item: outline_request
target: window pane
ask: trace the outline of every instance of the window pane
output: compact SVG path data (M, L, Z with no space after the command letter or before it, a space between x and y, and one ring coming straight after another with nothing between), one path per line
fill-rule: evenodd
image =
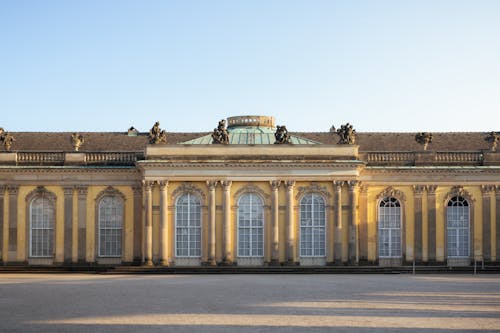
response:
M263 257L263 232L264 220L263 201L259 196L253 193L248 193L241 196L238 201L238 256L243 257Z
M391 197L387 197L382 199L379 206L378 215L378 235L379 257L401 257L401 209L399 201L395 198Z
M175 213L176 247L176 256L183 257L201 257L201 204L198 197L187 192L177 199Z
M99 251L98 255L102 257L121 257L122 253L122 239L123 217L123 210L124 210L122 197L114 196L104 196L99 203L99 220L98 224L99 240Z
M470 233L469 226L469 206L467 201L462 197L458 196L450 199L447 205L446 221L447 225L447 252L448 257L469 257L469 237Z
M325 205L323 197L314 193L305 195L301 200L300 205L300 256L305 257L324 257L326 253L325 246L325 238L326 234L325 230L326 226L326 220Z
M42 194L31 201L30 208L30 257L52 257L54 252L54 237L55 215L54 204L43 195L45 194Z

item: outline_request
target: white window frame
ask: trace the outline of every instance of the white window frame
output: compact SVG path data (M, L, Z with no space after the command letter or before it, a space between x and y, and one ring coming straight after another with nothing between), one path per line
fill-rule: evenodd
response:
M322 195L315 193L308 193L302 197L300 202L299 223L300 236L299 237L299 253L301 258L322 258L326 257L326 226L327 222L326 211L326 202ZM304 246L302 236L306 229L311 229L311 247L307 249L311 251L311 254L303 254L303 250L306 250ZM311 214L310 218L312 222L310 226L303 225L303 214L307 213L304 209L306 205L309 205ZM315 204L315 200L317 197L321 200L323 208L323 219L318 218L317 215L321 213L319 209ZM315 236L314 230L320 228L320 235L322 232L322 236L316 237ZM303 201L310 197L312 202L307 204ZM317 243L321 244L321 240L323 243L323 248L317 248Z
M117 196L113 195L105 195L99 199L98 208L98 224L97 228L98 232L97 236L98 240L98 256L102 258L118 258L122 257L123 253L123 236L124 214L124 204L123 199ZM119 226L105 227L102 226L103 219L101 210L102 206L107 199L113 200L112 205L117 205L110 208L115 210L114 218L119 220ZM101 243L101 237L103 230L110 231L116 231L115 234L118 235L117 239L113 242L115 246L113 249L114 251L105 252L106 247ZM119 252L118 249L118 243L119 245ZM110 209L109 207L104 209Z
M201 258L202 236L202 218L201 201L199 197L189 192L181 194L176 200L175 209L175 258ZM179 214L181 213L179 209L179 201L186 196L188 197L187 216L188 226L179 226ZM193 226L189 224L191 224L193 220L192 218L192 210L191 197L196 198L197 202L196 207L193 207L198 209L199 221L198 225ZM178 239L180 229L184 229L187 230L187 236L188 240L186 241L179 242ZM187 255L179 255L179 243L184 243L187 242ZM194 242L199 244L198 247L192 247L190 239L193 231L195 231L198 230L198 234L195 233L194 236L199 236ZM196 252L195 254L191 254L192 251Z
M378 210L377 214L378 218L377 224L378 232L378 258L401 258L402 256L402 215L402 209L400 200L391 196L382 198L377 206ZM388 241L389 247L388 254L381 255L382 249L381 245L382 239L382 235L386 235L387 234L389 242ZM391 223L391 218L397 218L398 227L388 226L382 226L382 223ZM394 236L399 237L399 247L395 249L395 245L393 241ZM388 222L385 218L389 218Z
M53 201L48 198L43 193L36 196L30 201L30 214L29 237L29 252L30 258L50 258L54 257L55 243L55 221L56 217L55 210L55 205ZM38 200L42 200L42 207L41 216L36 217L42 219L41 225L47 224L47 226L41 227L33 227L34 217L33 205ZM42 251L37 251L40 246L33 244L34 230L39 231L46 231L49 235L46 237L42 236ZM51 216L47 215L51 213Z
M451 197L446 206L446 226L447 258L466 258L470 257L470 244L471 240L470 229L470 203L466 198L456 195L458 196ZM451 222L459 222L456 220L450 220L450 216L454 218L459 218L460 216L464 216L466 220L467 226L453 227L450 226ZM449 240L452 232L455 234L455 241L453 244L457 245L452 254ZM466 238L466 242L460 242L460 230L465 231ZM453 205L455 203L458 205Z
M241 195L238 201L237 226L237 251L238 257L247 258L264 258L264 238L265 229L264 202L260 196L254 193L246 193ZM250 217L249 226L241 226L242 209L247 206L242 205L242 200L247 197L251 198L250 199L249 211ZM242 254L242 244L240 238L240 230L248 230L250 239L249 243L249 255ZM253 225L252 223L259 220L253 218L252 213L252 204L255 202L251 201L256 199L255 203L258 208L262 217L260 225ZM254 247L253 239L257 239L257 243L261 245L260 247ZM260 240L259 237L259 229L260 231Z

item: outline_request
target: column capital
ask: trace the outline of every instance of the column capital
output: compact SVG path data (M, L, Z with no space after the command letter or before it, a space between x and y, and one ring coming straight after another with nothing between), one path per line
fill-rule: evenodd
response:
M88 193L88 187L86 186L77 186L76 189L78 193L78 195L82 196L86 196Z
M63 187L64 195L67 196L72 195L74 190L74 186L65 186L67 187Z
M142 194L142 187L140 186L133 186L132 189L135 197L136 196L141 196Z
M490 193L495 191L495 186L493 185L481 185L481 191L483 195L484 196L488 196Z
M215 190L216 187L218 182L217 180L207 180L206 182L207 186L209 189L210 190Z
M500 185L497 185L496 188L496 196L499 197L500 197Z
M0 195L3 195L7 188L6 186L2 185L0 185Z
M351 180L347 182L349 186L349 190L352 191L354 191L360 186L361 182L357 180Z
M169 181L167 180L160 180L162 181L158 181L159 187L160 185L160 190L162 190L162 191L166 189L168 189L169 183Z
M360 186L360 194L362 195L366 195L368 192L368 185L362 184Z
M231 188L232 182L233 181L227 180L222 180L221 183L222 187L223 185L224 190L229 190L230 186Z
M9 185L8 184L7 189L10 195L16 195L18 194L19 186L17 185Z
M294 187L296 183L295 180L287 180L284 182L286 187L289 189Z
M345 182L346 181L337 180L335 181L333 181L333 183L337 191L340 191Z
M412 188L415 195L416 196L422 196L424 191L425 191L426 187L425 185L413 185Z
M151 189L155 182L153 181L147 181L143 180L142 183L143 187L147 190L151 190Z
M277 180L271 180L270 183L271 187L273 191L277 191L279 188L281 181Z
M437 185L427 185L426 188L428 192L429 195L435 195L438 187Z

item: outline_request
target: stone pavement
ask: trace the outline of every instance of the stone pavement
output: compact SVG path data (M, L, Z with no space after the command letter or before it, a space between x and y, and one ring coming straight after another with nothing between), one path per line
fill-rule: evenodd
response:
M79 274L0 274L0 332L180 332L404 332L500 332L500 275L309 275L116 275Z

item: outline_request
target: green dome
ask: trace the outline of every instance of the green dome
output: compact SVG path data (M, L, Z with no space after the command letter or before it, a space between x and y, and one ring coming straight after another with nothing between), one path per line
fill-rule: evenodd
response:
M229 144L244 145L261 145L274 144L276 140L275 135L274 117L258 116L241 116L237 117L230 117L227 122L229 125L227 128L229 139ZM213 140L211 134L200 137L181 143L183 144L212 144ZM290 144L320 144L319 142L291 135L290 140Z

